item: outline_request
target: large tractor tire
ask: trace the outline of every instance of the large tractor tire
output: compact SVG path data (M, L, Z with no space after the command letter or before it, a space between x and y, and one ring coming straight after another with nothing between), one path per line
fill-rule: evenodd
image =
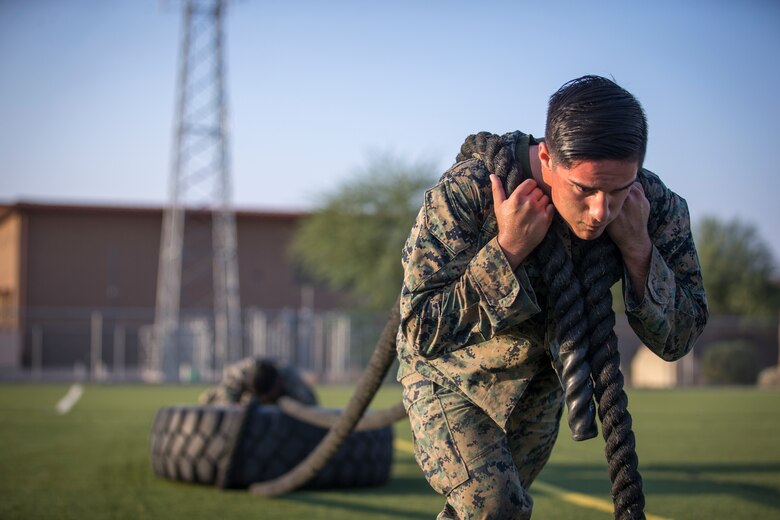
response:
M151 437L151 455L154 472L159 476L173 480L211 485L223 488L245 488L256 482L264 482L284 474L301 462L317 445L327 432L325 428L308 424L282 412L278 406L253 405L246 407L236 405L176 406L161 408L155 417ZM388 481L392 464L393 444L392 426L353 432L329 462L305 487L310 488L341 488L382 485Z

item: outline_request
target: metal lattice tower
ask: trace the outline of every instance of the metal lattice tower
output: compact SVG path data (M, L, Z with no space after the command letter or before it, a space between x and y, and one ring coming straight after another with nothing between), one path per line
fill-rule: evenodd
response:
M206 372L206 377L219 375L225 364L238 360L242 355L242 335L239 294L235 218L230 206L230 185L227 113L225 96L223 30L226 0L186 0L184 4L182 40L178 77L178 99L169 190L169 204L164 211L159 264L155 321L146 355L145 372L149 379L176 380L184 363ZM204 354L203 337L208 337Z

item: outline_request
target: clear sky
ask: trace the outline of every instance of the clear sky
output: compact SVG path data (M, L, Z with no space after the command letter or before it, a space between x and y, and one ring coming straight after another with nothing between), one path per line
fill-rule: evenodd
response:
M233 4L227 22L227 84L230 116L233 198L239 207L257 209L304 209L313 206L319 193L343 182L375 152L390 152L415 160L432 160L443 172L452 162L465 135L483 130L501 133L518 129L542 136L547 99L564 81L589 73L613 77L642 101L650 122L650 142L645 166L662 176L667 185L687 199L694 221L705 214L754 223L780 261L780 164L773 154L780 148L780 3L773 0L713 1L437 1L244 1ZM0 0L0 201L159 205L167 199L181 15L179 2L151 0Z

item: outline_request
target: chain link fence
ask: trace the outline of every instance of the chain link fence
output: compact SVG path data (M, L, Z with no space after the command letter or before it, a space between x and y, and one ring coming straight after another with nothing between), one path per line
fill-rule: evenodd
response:
M0 331L0 380L85 380L111 382L140 382L150 380L145 375L152 355L151 340L155 309L116 309L29 308L15 316L7 316L4 322L21 324L18 328L6 327ZM243 343L241 357L228 361L233 362L245 356L260 356L295 365L315 381L323 383L353 383L367 364L386 319L385 314L356 311L337 311L319 312L306 309L273 310L250 308L243 312ZM174 347L163 354L165 363L172 364L178 383L217 382L221 377L221 371L214 370L214 320L207 311L187 310L181 313L180 325ZM395 379L392 368L388 378Z
M27 308L21 313L4 310L0 318L0 380L135 382L156 381L147 374L150 363L149 357L154 354L150 340L155 309L102 308L98 309L59 308ZM387 317L384 313L356 311L336 311L320 312L307 309L288 309L274 310L250 308L243 311L243 339L241 355L234 362L245 356L261 356L298 367L315 383L354 383L366 366ZM671 365L646 352L623 316L617 316L616 329L620 342L622 368L629 384L657 386L686 386L702 384L698 369L702 354L715 342L730 340L746 340L755 348L758 369L778 364L778 318L749 318L733 316L712 316L692 354ZM170 374L176 375L167 382L194 383L212 383L221 380L221 371L215 370L213 317L205 310L183 310L174 348L165 352ZM386 381L394 381L397 368L391 368Z

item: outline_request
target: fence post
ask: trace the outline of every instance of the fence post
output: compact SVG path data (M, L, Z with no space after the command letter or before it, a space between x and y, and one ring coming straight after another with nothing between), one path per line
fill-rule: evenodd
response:
M114 328L113 340L114 346L113 366L114 378L124 381L125 377L125 330L123 326L117 324Z
M91 346L90 350L91 366L91 376L92 380L96 380L100 378L100 374L102 361L102 313L98 311L93 311L91 318Z
M326 355L324 343L324 325L322 315L314 315L314 326L312 347L312 351L315 362L314 370L320 383L326 379Z
M341 331L342 339L345 345L344 371L347 380L351 377L352 363L352 344L351 339L352 321L349 315L344 315L344 318L340 325L342 329Z
M266 313L259 309L253 309L251 314L252 352L254 356L268 357L267 328L267 320Z
M302 284L301 291L300 305L297 314L297 335L296 340L298 354L299 352L298 366L308 371L312 369L315 363L314 358L312 335L313 335L314 297L315 292L312 284Z
M350 325L348 316L342 313L334 314L334 321L331 332L331 337L332 341L331 348L333 352L330 377L336 382L342 383L346 381L349 365L349 351L350 347L349 342L349 331Z

